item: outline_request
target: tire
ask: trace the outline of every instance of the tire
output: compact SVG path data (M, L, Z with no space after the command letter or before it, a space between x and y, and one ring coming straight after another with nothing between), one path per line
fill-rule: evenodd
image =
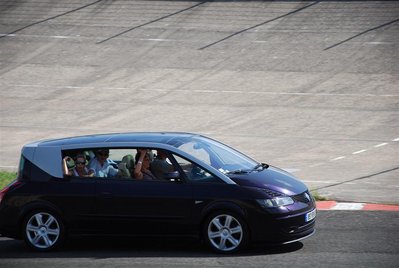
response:
M26 217L23 223L23 227L22 234L24 238L25 243L31 248L38 251L49 251L54 249L60 245L63 241L65 236L65 230L64 225L60 217L56 214L50 211L46 210L36 210L36 211L29 213Z
M210 248L214 251L218 253L223 253L227 254L236 252L243 249L247 246L248 242L249 234L248 228L246 222L239 216L234 213L230 212L217 212L210 215L205 222L203 228L203 237L206 242Z

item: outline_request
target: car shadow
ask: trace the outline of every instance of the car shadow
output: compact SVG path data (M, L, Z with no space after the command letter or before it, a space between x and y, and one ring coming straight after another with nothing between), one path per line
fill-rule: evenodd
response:
M65 243L60 248L50 252L37 252L27 247L23 241L4 238L0 238L0 259L7 258L19 259L30 258L85 258L102 259L124 257L195 257L199 258L204 257L229 257L250 256L265 255L282 254L300 250L303 246L302 242L291 243L293 244L275 246L265 245L253 245L246 249L238 253L232 254L218 254L211 251L202 243L197 240L183 240L151 238L149 239L96 238L74 239L69 240Z

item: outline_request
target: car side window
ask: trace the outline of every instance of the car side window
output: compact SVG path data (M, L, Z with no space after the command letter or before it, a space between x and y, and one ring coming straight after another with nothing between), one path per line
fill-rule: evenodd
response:
M66 152L63 152L62 164L62 168L64 176L73 177L87 178L96 176L95 175L95 171L89 168L88 167L88 159L86 154L82 151L70 151Z
M208 182L215 183L223 183L223 181L209 172L202 168L198 165L177 155L173 155L173 156L184 173L189 182L198 183L204 183Z

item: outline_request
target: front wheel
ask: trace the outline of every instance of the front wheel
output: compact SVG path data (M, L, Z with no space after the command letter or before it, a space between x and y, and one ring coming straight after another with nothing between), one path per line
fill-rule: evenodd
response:
M232 253L244 248L248 242L248 229L246 223L238 216L234 214L229 212L230 213L215 213L210 216L206 221L204 227L203 234L206 241L209 246L215 251L219 253Z
M51 212L47 211L36 211L29 214L25 219L23 226L23 233L24 239L28 246L36 250L41 251L48 251L53 249L59 245L62 241L64 237L64 227L62 222L60 218L55 214Z

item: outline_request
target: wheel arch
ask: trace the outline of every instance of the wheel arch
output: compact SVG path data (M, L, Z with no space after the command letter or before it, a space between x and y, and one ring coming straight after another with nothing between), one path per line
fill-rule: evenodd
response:
M34 211L38 211L43 210L55 213L56 214L60 217L63 222L65 229L67 230L66 226L66 222L63 216L63 214L61 210L51 203L47 201L43 200L36 200L25 205L21 210L18 222L18 230L23 230L23 225L24 221L28 215Z
M241 206L235 202L226 200L227 201L219 201L213 202L209 204L203 209L201 213L200 229L201 231L204 225L204 224L210 215L217 212L231 212L241 217L246 223L248 225L247 217L247 213L245 209Z
M212 218L218 215L229 214L235 218L241 223L243 230L243 237L242 244L236 248L229 251L224 252L216 249L216 252L224 254L225 253L229 254L237 251L247 247L251 240L252 236L251 228L248 223L248 214L245 208L234 202L230 201L220 201L209 204L202 212L202 217L200 226L201 234L201 240L207 244L215 251L215 247L211 245L210 239L206 237L206 231L208 223Z

